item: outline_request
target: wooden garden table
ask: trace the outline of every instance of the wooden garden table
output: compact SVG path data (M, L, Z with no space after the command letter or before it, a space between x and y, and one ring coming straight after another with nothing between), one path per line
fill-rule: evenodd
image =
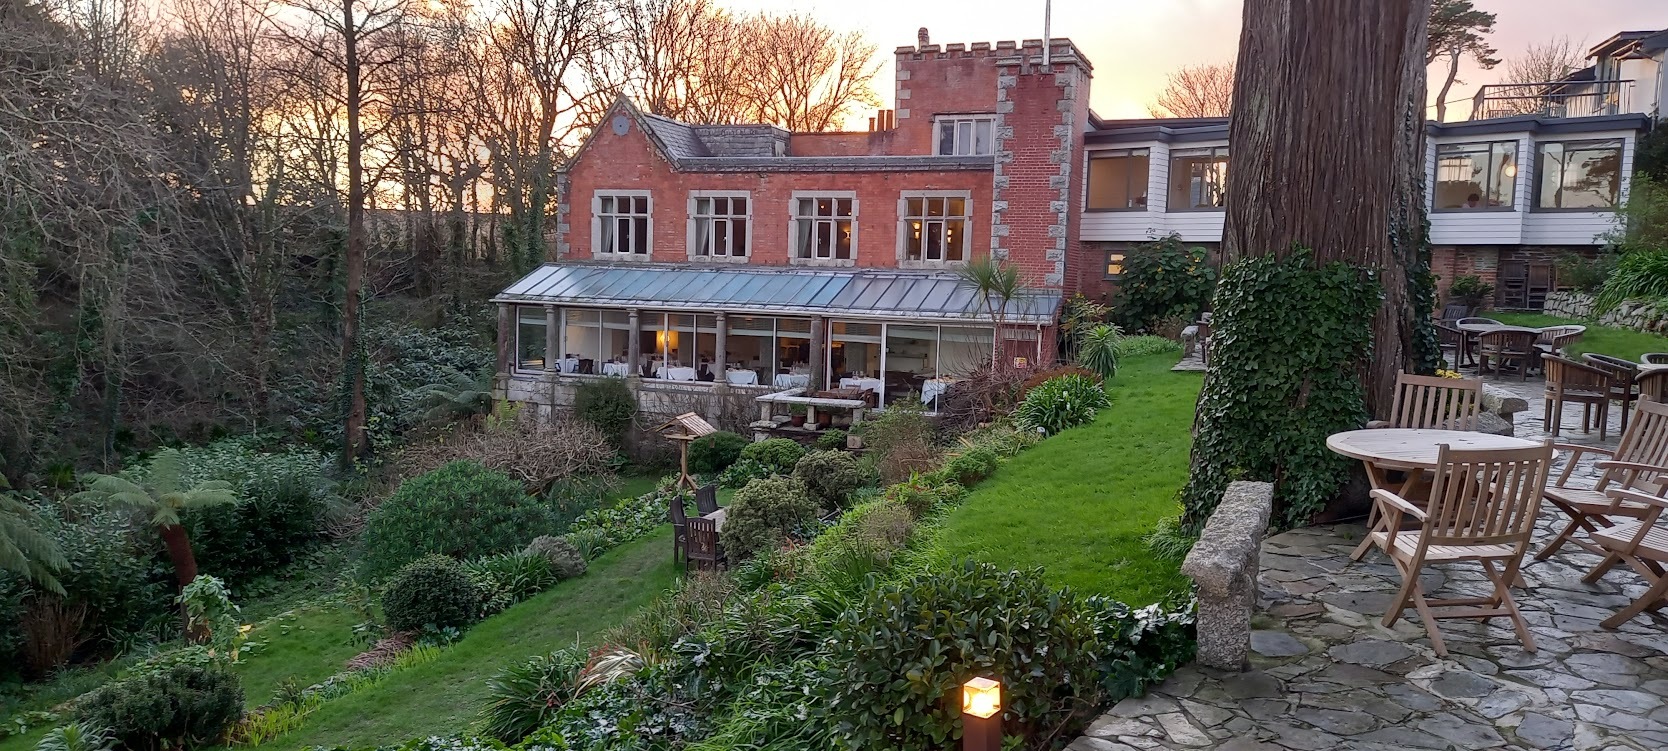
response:
M1477 450L1521 448L1533 448L1541 444L1529 440L1478 432L1430 429L1364 429L1333 434L1327 438L1327 447L1335 453L1362 461L1372 489L1388 489L1410 502L1421 503L1421 490L1425 472L1436 470L1438 447L1445 444L1454 449ZM1360 560L1371 547L1371 535L1378 523L1375 506L1368 522L1369 532L1351 556L1352 560ZM1405 479L1398 485L1388 478L1391 471L1405 472Z

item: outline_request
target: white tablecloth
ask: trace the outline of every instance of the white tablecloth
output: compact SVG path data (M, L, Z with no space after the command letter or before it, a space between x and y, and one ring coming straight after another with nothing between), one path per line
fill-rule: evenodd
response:
M882 387L882 380L875 378L842 378L840 381L841 388L857 388L864 389L878 393Z
M579 358L565 358L560 361L560 368L562 373L573 373L577 372L579 365Z
M734 369L726 371L726 380L732 385L757 385L758 381L757 374L751 370L739 370Z
M602 374L610 376L627 377L631 375L631 369L629 363L602 363Z
M777 374L773 380L773 386L780 389L803 388L808 388L810 384L810 375L788 374Z
M944 394L947 390L950 384L954 382L953 379L931 379L923 382L921 393L921 399L924 404L930 404L938 397Z
M676 381L695 381L697 374L696 368L690 367L679 367L675 366L670 368L662 367L657 369L657 376L662 379Z

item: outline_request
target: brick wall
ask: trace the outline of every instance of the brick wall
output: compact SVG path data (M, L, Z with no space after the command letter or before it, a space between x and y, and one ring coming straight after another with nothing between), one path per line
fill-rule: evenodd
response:
M885 155L904 152L897 151L895 144L897 131L892 130L869 132L839 132L795 133L790 136L788 150L792 156L852 156Z
M1517 263L1534 264L1554 264L1566 254L1575 253L1589 258L1597 255L1599 249L1592 246L1501 246L1470 245L1466 246L1432 246L1432 268L1437 277L1436 284L1439 302L1447 303L1449 286L1456 277L1473 274L1488 284L1495 286L1498 295L1501 266ZM1554 289L1557 286L1554 268Z
M1068 277L1068 257L1072 257L1078 272L1082 270L1082 259L1071 229L1078 183L1074 169L1079 160L1090 74L1087 66L1068 43L1058 48L1048 68L1041 66L1041 44L1028 42L1019 54L999 60L996 142L996 165L992 209L992 253L1018 266L1028 285L1066 290L1083 280L1081 272Z
M856 193L856 266L896 268L897 206L901 191L967 191L972 198L968 251L975 254L988 246L992 173L985 171L886 171L802 173L767 172L727 173L679 173L657 152L635 121L625 135L617 135L608 127L599 130L582 157L565 176L561 218L563 259L592 260L592 197L596 190L644 190L652 192L652 260L660 262L688 262L687 226L690 190L748 191L751 195L752 233L749 264L784 265L789 263L790 200L794 191L851 191Z
M891 154L934 154L933 117L940 114L990 113L996 110L997 74L997 58L1014 55L1018 45L1011 41L995 43L951 44L941 47L935 43L895 49L896 80L895 101L897 124Z

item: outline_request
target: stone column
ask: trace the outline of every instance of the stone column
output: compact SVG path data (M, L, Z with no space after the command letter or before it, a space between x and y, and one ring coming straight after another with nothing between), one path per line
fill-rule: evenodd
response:
M1237 481L1230 484L1222 500L1207 521L1198 541L1185 558L1180 570L1197 585L1198 608L1196 625L1199 663L1215 669L1237 671L1246 669L1250 650L1251 620L1258 598L1257 579L1262 538L1267 529L1272 509L1273 486L1269 483Z
M513 306L507 303L498 303L498 329L496 359L496 373L501 377L507 376L510 371L511 364L510 360L513 347L513 335L514 331Z
M811 382L808 392L823 390L826 386L828 374L825 370L826 334L826 317L818 316L812 318L810 335L811 339L810 368L811 372Z
M560 350L559 343L558 308L554 306L545 306L546 330L546 347L545 370L547 374L553 374L559 372L559 363L562 357Z
M716 382L721 385L728 383L725 373L725 369L727 365L727 314L720 310L716 315L715 361L713 365Z
M634 308L628 311L629 323L628 343L629 377L638 379L642 354L640 344L640 321L639 310Z

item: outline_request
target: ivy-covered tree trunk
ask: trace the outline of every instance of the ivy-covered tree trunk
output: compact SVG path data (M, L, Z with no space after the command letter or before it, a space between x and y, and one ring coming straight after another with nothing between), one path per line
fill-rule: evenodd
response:
M1211 369L1201 397L1184 523L1198 530L1232 478L1275 481L1278 519L1287 524L1303 522L1330 501L1347 478L1348 464L1324 450L1326 434L1358 427L1373 412L1388 412L1397 371L1421 368L1413 363L1420 320L1428 317L1425 299L1423 172L1424 51L1428 8L1425 0L1246 0L1230 128L1232 167L1228 174L1223 276L1214 305Z

